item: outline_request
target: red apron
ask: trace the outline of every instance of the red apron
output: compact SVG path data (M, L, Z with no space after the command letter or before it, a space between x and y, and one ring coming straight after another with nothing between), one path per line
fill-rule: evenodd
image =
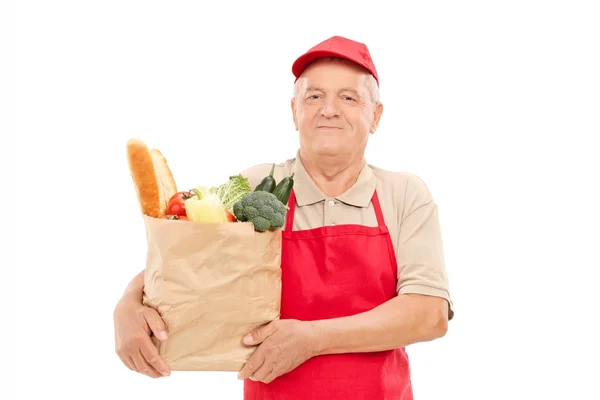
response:
M349 225L326 226L308 230L292 231L296 202L293 190L290 196L282 247L282 290L281 319L313 320L334 318L352 315L372 309L396 296L397 264L392 243L379 203L377 192L373 194L372 200L378 223L377 227ZM356 399L381 400L386 399L413 400L408 357L403 348L383 352L325 355L314 357L287 373L266 384L246 379L244 383L244 400L341 400Z

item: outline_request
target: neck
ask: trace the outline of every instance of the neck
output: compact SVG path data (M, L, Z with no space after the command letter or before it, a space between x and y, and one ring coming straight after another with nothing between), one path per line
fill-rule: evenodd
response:
M362 153L345 156L342 155L329 157L317 156L305 151L301 149L300 154L301 161L308 174L319 188L326 196L331 197L339 196L348 190L356 181L363 167L364 157Z

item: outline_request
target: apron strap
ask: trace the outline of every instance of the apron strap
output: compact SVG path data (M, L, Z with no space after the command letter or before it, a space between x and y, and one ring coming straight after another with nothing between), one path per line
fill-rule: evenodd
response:
M373 194L372 201L377 220L379 228L380 227L384 227L386 225L385 224L382 211L380 205L376 189Z
M286 224L285 229L287 232L291 232L293 228L296 200L294 191L292 188L288 202L288 204L289 210L287 211L286 220Z

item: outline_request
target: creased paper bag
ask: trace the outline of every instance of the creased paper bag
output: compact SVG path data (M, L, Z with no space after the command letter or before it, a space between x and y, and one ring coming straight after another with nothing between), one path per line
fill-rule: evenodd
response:
M242 343L243 336L258 327L280 317L281 283L281 230L256 232L252 224L247 222L236 222L212 224L152 218L144 215L148 247L143 304L156 308L168 327L169 336L166 342L160 342L156 337L152 336L161 356L171 370L202 371L239 371L255 349Z

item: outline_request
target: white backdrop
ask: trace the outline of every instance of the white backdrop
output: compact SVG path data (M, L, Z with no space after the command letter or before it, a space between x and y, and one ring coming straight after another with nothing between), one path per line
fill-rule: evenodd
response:
M253 164L278 162L294 156L298 143L291 116L292 61L304 51L334 34L366 43L379 70L385 111L378 132L370 139L367 161L387 169L413 172L425 180L439 205L447 265L456 314L444 339L408 347L416 399L599 399L598 374L600 231L599 155L600 115L600 32L597 2L591 1L318 2L174 2L106 0L102 1L21 1L1 9L8 68L3 77L9 119L3 119L3 140L16 138L3 153L3 163L16 182L10 185L9 233L17 239L3 265L3 316L4 348L14 353L14 360L2 363L17 376L2 375L14 386L2 385L6 399L36 399L55 394L62 399L242 399L242 384L233 373L176 373L157 381L127 370L114 352L112 310L129 281L144 266L146 246L144 230L125 157L125 141L138 136L165 154L180 187L217 184Z

